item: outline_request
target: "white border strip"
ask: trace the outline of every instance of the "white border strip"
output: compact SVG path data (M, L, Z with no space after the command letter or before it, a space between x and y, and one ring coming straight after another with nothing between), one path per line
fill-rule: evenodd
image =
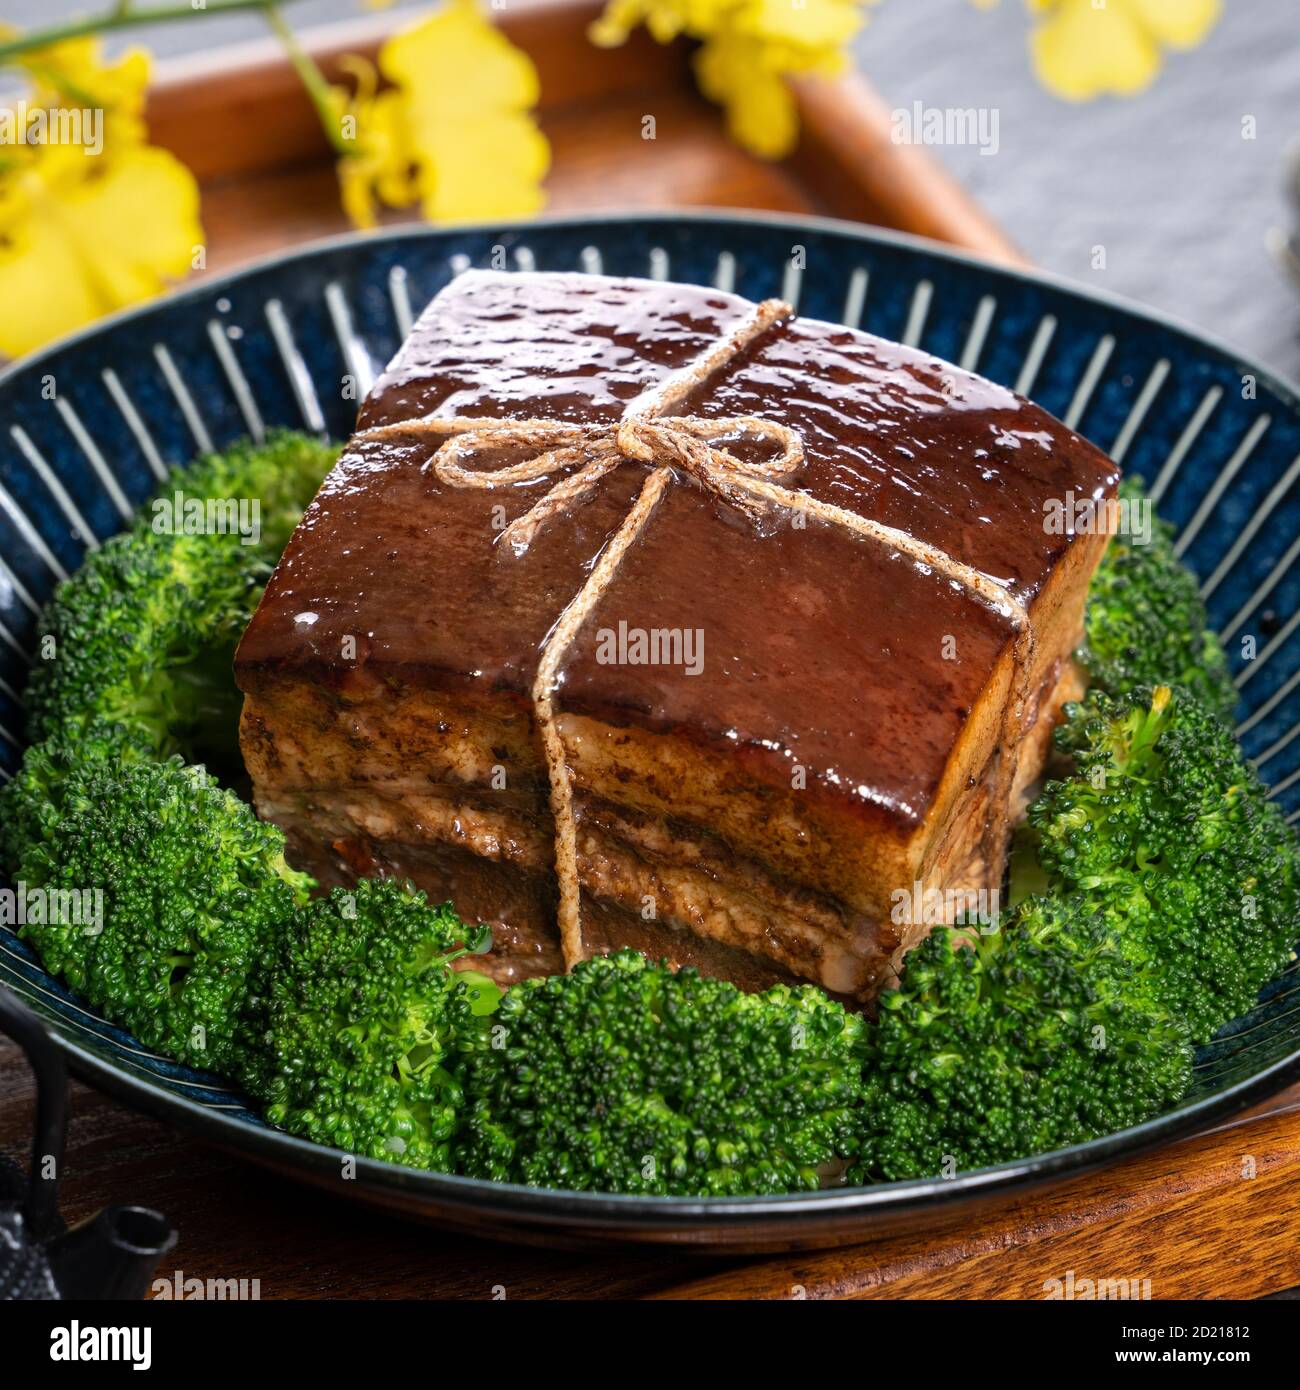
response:
M208 454L214 450L214 444L192 396L177 367L167 347L161 343L155 343L153 353L161 371L180 409L187 426L194 438L199 452Z
M1243 688L1285 643L1300 624L1300 610L1298 610L1269 642L1254 660L1249 662L1236 678L1234 684L1238 690Z
M1223 395L1223 388L1216 384L1209 388L1176 441L1165 461L1150 490L1149 495L1153 504L1158 504L1187 454Z
M1234 732L1239 740L1252 728L1269 715L1300 683L1300 670L1297 670L1284 684L1244 721L1237 726Z
M341 284L337 281L331 281L325 286L324 297L346 368L357 382L359 400L369 394L374 381L374 374L368 351L354 328L350 307Z
M388 284L394 315L394 319L400 341L399 347L411 333L414 325L414 318L410 295L409 274L401 264L392 266L388 278Z
M211 319L207 326L207 333L247 427L251 438L259 444L265 440L265 428L248 381L237 359L225 326L218 319Z
M916 284L910 305L908 317L901 340L904 346L918 348L926 324L933 295L933 283L928 279L922 279Z
M68 578L68 573L52 552L31 521L5 489L0 484L0 509L6 512L34 552L38 554L57 579L62 580Z
M1070 429L1076 429L1081 418L1088 405L1114 349L1116 340L1112 334L1106 333L1098 342L1095 348L1063 419L1063 423Z
M1261 753L1251 760L1256 767L1260 767L1285 748L1300 735L1300 722L1297 722L1283 735Z
M1283 793L1300 780L1300 768L1297 768L1281 781L1269 789L1266 799L1271 800Z
M95 534L59 479L21 426L13 425L10 430L11 435L39 478L52 495L77 536L89 550L98 550L99 543Z
M1254 422L1228 461L1220 471L1213 485L1177 538L1174 548L1174 554L1181 558L1213 512L1215 507L1242 466L1271 424L1271 416L1264 414Z
M140 413L123 386L116 372L111 368L104 368L101 377L110 395L126 422L150 468L158 480L165 480L168 470L159 450Z
M1170 371L1170 360L1161 357L1154 365L1144 385L1109 451L1114 463L1121 464L1153 402Z
M72 404L62 397L56 397L55 406L68 429L88 459L121 517L129 523L133 518L134 510L99 448L85 427Z
M1027 397L1032 389L1057 327L1057 319L1053 314L1047 314L1042 317L1032 339L1014 389L1016 394Z
M264 309L269 328L285 369L291 388L308 429L322 435L326 432L326 425L310 372L296 343L290 322L281 300L274 298L265 303Z
M1300 537L1299 535L1262 583L1242 606L1230 621L1218 634L1220 641L1226 643L1285 575L1289 572L1291 564L1300 554Z
M41 609L26 587L4 560L0 557L0 591L10 589L33 615L39 615Z
M979 300L965 344L958 364L962 369L973 372L977 370L979 358L985 344L997 307L996 297L991 294L985 294Z
M870 284L870 272L863 266L854 269L849 276L841 318L846 327L856 330L861 327Z
M31 666L31 657L23 648L4 623L0 623L0 641L11 647L15 654L24 666ZM6 685L5 689L13 699L18 700L18 696Z
M734 293L737 265L735 256L732 252L724 250L719 253L714 278L714 288L727 293Z
M1300 455L1298 455L1283 476L1271 490L1209 578L1201 586L1200 592L1202 599L1208 599L1232 568L1241 554L1250 543L1286 493L1300 475Z
M780 298L797 310L801 293L803 280L803 271L793 257L786 260L783 274Z

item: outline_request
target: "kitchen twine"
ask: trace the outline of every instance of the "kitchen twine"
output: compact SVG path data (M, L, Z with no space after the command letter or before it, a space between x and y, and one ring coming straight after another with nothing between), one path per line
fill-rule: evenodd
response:
M800 434L776 422L750 416L708 418L668 413L769 328L792 317L793 306L775 299L758 304L699 357L629 403L617 423L575 424L541 418L427 417L361 429L353 438L362 441L429 435L448 436L424 466L448 487L488 490L512 487L576 466L498 535L516 557L524 556L542 526L568 512L610 472L629 460L654 465L631 507L578 593L571 599L544 641L531 694L548 766L551 806L554 818L561 944L568 968L585 957L581 926L577 839L572 782L556 720L554 698L560 665L678 470L709 492L754 518L770 506L817 519L902 552L979 595L1012 621L1017 630L1015 658L1020 677L1007 719L1019 727L1027 701L1026 677L1034 643L1028 612L993 579L915 537L773 481L799 470L805 458ZM716 441L730 436L773 445L777 455L762 461L741 461ZM524 461L496 468L469 469L464 462L484 450L536 450ZM1004 758L998 774L1007 780L1002 803L1008 802L1015 758Z

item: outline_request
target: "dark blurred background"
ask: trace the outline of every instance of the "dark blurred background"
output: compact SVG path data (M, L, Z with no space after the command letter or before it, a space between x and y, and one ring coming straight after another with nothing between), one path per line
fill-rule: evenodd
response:
M1203 47L1171 55L1155 86L1138 98L1069 105L1040 88L1031 72L1025 45L1029 24L1022 0L1006 0L989 11L962 0L881 0L856 44L860 68L892 106L990 107L998 110L1000 147L993 157L967 145L934 151L1039 265L1091 285L1145 302L1199 326L1292 379L1300 378L1300 297L1266 246L1269 232L1300 225L1300 211L1285 192L1286 150L1300 132L1300 13L1294 0L1276 4L1228 0L1225 13ZM259 17L202 18L133 34L161 55L259 36L266 32ZM6 20L26 28L93 7L64 0L5 0ZM284 7L296 29L358 14L358 0L306 0ZM1106 248L1106 269L1090 268L1095 245ZM1243 117L1254 117L1255 139L1243 139ZM400 8L427 12L428 4Z

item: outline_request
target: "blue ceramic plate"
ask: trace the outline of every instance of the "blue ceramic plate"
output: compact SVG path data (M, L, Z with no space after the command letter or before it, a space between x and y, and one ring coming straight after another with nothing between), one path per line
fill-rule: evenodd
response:
M0 775L8 776L20 758L20 698L41 605L89 547L118 530L171 464L279 424L346 437L353 420L337 386L350 372L366 387L399 346L424 302L465 266L483 265L647 275L731 287L754 300L780 293L808 316L844 321L923 348L1026 393L1147 480L1202 583L1214 622L1226 640L1242 695L1240 735L1293 822L1300 816L1300 406L1295 389L1202 336L1166 320L1039 275L997 269L929 244L833 222L754 216L636 214L440 232L407 230L327 242L191 288L87 331L0 374ZM1099 1141L955 1178L774 1198L711 1201L601 1196L520 1188L360 1161L356 1181L339 1183L340 1154L273 1130L220 1080L161 1059L87 1009L0 928L0 977L48 1018L80 1073L94 1084L261 1162L427 1220L489 1234L550 1242L673 1241L702 1248L773 1249L846 1241L896 1226L914 1229L960 1203L989 1202L1030 1183L1055 1180L1189 1131L1255 1102L1300 1077L1300 977L1295 967L1265 992L1258 1006L1199 1054L1193 1091L1176 1111Z

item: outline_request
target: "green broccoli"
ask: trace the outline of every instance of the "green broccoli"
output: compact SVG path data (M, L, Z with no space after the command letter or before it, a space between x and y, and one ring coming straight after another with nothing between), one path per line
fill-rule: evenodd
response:
M1149 543L1138 545L1130 535L1115 535L1111 540L1091 582L1087 599L1084 641L1077 654L1096 687L1118 696L1155 683L1181 684L1226 720L1231 717L1238 700L1221 643L1208 625L1208 618L1195 575L1181 563L1174 550L1172 528L1156 517ZM1141 479L1124 480L1120 496L1133 502L1144 500Z
M148 737L114 722L93 718L77 720L58 734L28 748L14 778L0 790L0 868L11 870L17 865L27 845L39 842L45 835L45 826L57 824L64 802L64 786L70 777L77 779L89 765L115 766L152 760L156 753Z
M390 880L362 880L351 890L337 889L302 910L281 936L267 983L266 1070L245 1078L252 1092L266 1102L267 1119L295 1133L358 1154L423 1168L450 1169L452 1139L462 1107L462 1088L455 1072L482 1028L478 1018L496 1004L497 990L481 976L467 977L450 968L453 960L487 945L481 933L469 932L448 905L432 908L422 893Z
M30 749L16 778L0 792L5 857L15 881L72 903L79 892L81 912L45 912L58 920L29 921L19 932L37 948L46 967L141 1041L197 1066L238 1076L257 1033L255 994L267 951L305 896L312 881L286 866L283 835L276 826L259 821L251 807L215 784L201 767L183 765L179 759L153 761L98 725L97 744L84 739L73 747L48 742Z
M1030 811L1038 856L1058 892L1078 892L1119 931L1124 948L1165 1006L1185 1018L1195 1042L1206 1041L1225 1023L1251 1007L1260 988L1286 964L1300 929L1300 884L1295 837L1227 727L1189 692L1159 686L1119 699L1095 691L1083 704L1069 707L1057 744L1076 761L1077 776L1048 784Z
M894 1180L938 1176L1024 1157L1106 1134L1144 1120L1181 1096L1191 1076L1191 1050L1184 1026L1156 1003L1130 969L1114 932L1079 898L1036 897L1025 900L997 932L973 937L967 928L939 927L908 955L900 989L881 995L878 1021L868 1036L860 1159L850 1174L850 1181Z
M283 835L214 783L202 767L187 767L168 755L233 747L240 698L230 674L230 657L293 524L335 456L334 450L306 437L280 434L262 446L242 445L173 472L162 493L169 497L258 499L262 511L259 544L243 545L239 533L187 533L183 527L153 529L151 511L143 511L130 530L91 554L49 604L26 698L31 745L14 780L0 793L0 863L27 888L102 893L103 923L29 922L23 932L52 970L146 1043L203 1067L240 1072L256 977L275 933L307 893L312 881L285 865Z
M179 489L188 497L223 499L255 499L259 502L260 534L257 548L265 561L275 565L309 503L339 455L339 447L292 430L271 431L262 445L243 440L218 453L210 453L171 471L168 479L158 490L156 497L169 498Z
M297 515L310 498L337 451L299 435L276 435L264 446L239 445L224 455L209 455L170 476L167 495L180 488L188 497L266 497L258 545L244 545L239 534L154 531L147 509L129 530L88 555L82 568L59 588L45 612L41 638L26 697L29 737L33 742L71 730L86 719L116 722L149 740L161 755L179 752L211 759L231 756L240 700L230 672L231 657Z
M581 963L568 975L526 981L508 990L492 1022L492 1046L471 1053L465 1075L470 1107L460 1151L461 1171L476 1176L582 1190L699 1196L781 1192L818 1187L820 1171L832 1169L853 1152L860 1083L862 1021L811 986L749 994L690 969L675 972L627 950Z
M214 544L212 536L155 536L137 529L110 540L59 590L45 612L43 634L27 691L28 733L34 741L65 734L86 718L115 722L143 737L163 756L188 744L209 727L234 727L238 706L228 661L260 593L266 572L252 552L235 545Z

